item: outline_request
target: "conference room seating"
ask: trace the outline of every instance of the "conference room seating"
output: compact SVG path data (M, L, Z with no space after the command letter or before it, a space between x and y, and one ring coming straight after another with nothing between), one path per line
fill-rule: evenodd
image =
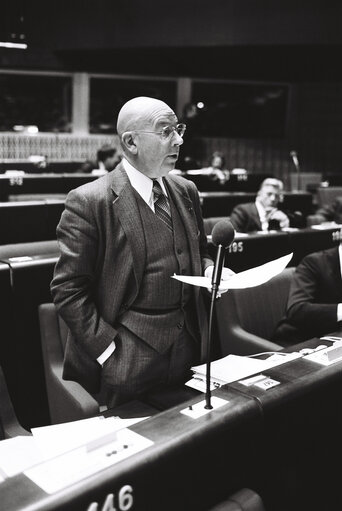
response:
M42 350L45 376L51 422L53 424L88 418L97 414L104 409L95 398L91 395L80 385L76 382L63 380L62 377L63 359L65 346L67 337L67 326L57 313L55 306L51 303L45 303L40 305L38 309Z
M276 351L283 348L270 340L277 324L285 312L290 284L294 268L286 268L282 273L260 286L244 289L230 290L222 295L216 304L216 317L221 357L229 354L248 355L266 351Z
M25 436L30 434L27 430L22 427L18 420L17 416L13 407L13 404L9 394L7 385L4 373L2 368L0 365L0 440L11 438L18 436Z
M244 488L232 494L227 500L216 505L207 511L265 511L265 507L261 498L256 492L248 488Z

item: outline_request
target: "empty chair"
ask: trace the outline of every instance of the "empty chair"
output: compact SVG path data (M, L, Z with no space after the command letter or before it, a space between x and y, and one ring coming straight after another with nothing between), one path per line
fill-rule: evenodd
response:
M63 380L62 377L64 352L67 336L67 326L57 313L55 306L51 303L47 303L39 305L39 318L43 359L50 415L52 424L87 418L98 414L103 408L95 398L76 382Z
M216 304L216 316L221 356L230 354L247 355L265 351L276 351L283 347L270 341L272 336L279 321L285 313L291 279L294 271L292 267L287 269L263 285L251 288L235 290L228 290Z
M15 412L8 390L4 374L2 369L0 365L0 440L11 438L18 436L29 435L30 433L20 425Z
M211 508L207 511L265 511L265 509L262 500L258 494L254 491L248 488L243 488L232 495L226 500L222 502Z

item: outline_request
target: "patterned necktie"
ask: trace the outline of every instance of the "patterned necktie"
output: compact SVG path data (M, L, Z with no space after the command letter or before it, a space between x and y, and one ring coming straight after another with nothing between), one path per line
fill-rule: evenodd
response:
M153 181L153 189L152 187L155 212L155 213L167 226L171 231L173 230L171 216L170 206L167 197L165 196L159 183L155 178Z

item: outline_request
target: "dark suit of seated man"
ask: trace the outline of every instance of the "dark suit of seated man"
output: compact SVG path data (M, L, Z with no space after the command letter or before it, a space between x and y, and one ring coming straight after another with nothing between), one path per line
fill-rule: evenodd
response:
M342 224L342 196L337 198L329 205L325 206L321 208L316 211L315 216L321 217L319 221L326 222L333 221L339 224Z
M246 232L276 230L283 229L289 227L289 219L285 213L278 209L278 204L282 198L283 184L280 180L273 178L268 178L263 181L261 185L254 203L250 203L240 204L233 209L230 215L230 220L237 232Z
M272 340L278 342L284 346L300 342L314 337L318 337L339 330L342 319L342 286L341 269L342 243L338 247L310 254L305 257L297 267L291 284L286 315L279 323Z

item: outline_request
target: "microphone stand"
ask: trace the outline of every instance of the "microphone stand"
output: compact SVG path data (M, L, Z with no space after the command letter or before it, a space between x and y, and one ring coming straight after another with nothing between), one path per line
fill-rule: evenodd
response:
M212 278L211 299L209 316L208 335L207 351L206 362L206 382L205 409L212 409L211 400L210 377L211 379L211 343L212 333L213 315L215 302L219 286L221 280L222 268L224 263L225 253L225 248L219 243L218 248L217 255L213 273Z
M296 151L291 151L290 155L291 155L294 165L296 169L297 175L297 191L300 191L301 189L301 170L299 164L297 155Z

